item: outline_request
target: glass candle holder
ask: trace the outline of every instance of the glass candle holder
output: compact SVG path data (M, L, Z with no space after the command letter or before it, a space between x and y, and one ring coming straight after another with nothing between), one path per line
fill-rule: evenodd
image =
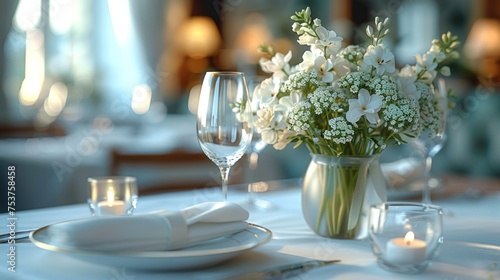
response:
M390 271L406 273L418 273L425 270L433 257L437 254L439 246L443 243L442 228L442 211L440 207L433 205L419 203L397 202L388 202L371 206L370 213L369 236L372 250L377 259L379 266Z
M88 200L91 213L93 216L116 215L124 215L131 214L136 207L138 196L136 178L127 176L125 177L102 177L88 178L88 182L90 191L90 196Z

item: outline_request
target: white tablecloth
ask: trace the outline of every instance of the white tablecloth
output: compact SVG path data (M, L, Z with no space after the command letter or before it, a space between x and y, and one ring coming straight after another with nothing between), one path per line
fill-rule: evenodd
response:
M275 204L276 208L271 210L250 210L250 222L266 227L273 232L273 239L268 243L255 249L243 253L235 258L210 268L180 272L151 272L101 266L83 262L69 257L63 254L43 250L30 243L21 243L16 245L16 273L9 272L5 260L1 266L0 279L205 279L221 279L228 276L247 272L264 270L282 265L296 263L310 259L341 259L340 263L313 269L292 279L473 279L500 279L500 194L473 199L462 196L436 202L446 210L447 214L444 219L444 230L445 240L438 257L424 273L413 275L393 273L379 268L371 251L368 240L337 240L319 237L308 228L302 216L301 210L300 191L295 181L282 181L287 188L262 194L259 197ZM220 195L212 190L196 190L188 192L164 194L139 198L136 214L163 209L178 209L204 201L217 200ZM39 227L52 223L89 216L89 211L86 204L17 212L17 229ZM229 194L229 200L236 202L244 201L247 197L246 192L233 188ZM6 244L0 244L4 257L8 249ZM7 223L8 215L2 214L0 219Z

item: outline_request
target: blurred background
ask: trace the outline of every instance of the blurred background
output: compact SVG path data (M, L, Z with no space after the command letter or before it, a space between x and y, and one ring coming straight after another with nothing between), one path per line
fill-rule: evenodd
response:
M175 170L164 167L126 167L119 170L114 156L120 152L154 155L180 149L198 151L194 119L199 86L204 73L211 70L240 70L249 77L266 75L258 67L258 45L271 44L282 54L292 49L292 63L299 63L304 49L296 43L296 35L292 33L290 15L308 6L327 28L334 30L349 44L365 44L365 27L377 16L391 18L390 33L385 42L395 53L397 66L414 63L414 55L429 50L431 40L448 31L459 36L461 59L451 66L452 75L445 80L457 95L456 104L448 119L448 142L436 158L432 174L458 174L476 177L499 177L500 171L500 2L493 0L457 0L451 1L429 0L332 0L328 1L250 0L148 0L6 0L0 4L0 42L3 47L0 57L0 161L3 177L8 165L16 167L16 202L18 210L85 202L87 196L86 177L116 174L137 176L140 186L157 181L174 181L171 176L192 176L192 169ZM257 179L267 180L302 177L310 159L306 148L277 151L268 146L261 154ZM409 146L388 149L382 156L382 161L392 161L410 156L415 153ZM214 165L203 167L201 174L214 185L219 184L219 174ZM248 177L242 164L231 173L242 182ZM2 188L1 199L5 202L7 190Z

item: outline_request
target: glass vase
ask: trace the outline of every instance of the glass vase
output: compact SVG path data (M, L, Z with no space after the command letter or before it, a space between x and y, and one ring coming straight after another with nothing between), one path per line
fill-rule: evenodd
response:
M340 239L359 239L367 236L368 213L369 207L367 200L371 203L379 201L385 201L385 181L380 180L381 172L378 162L378 156L357 157L343 156L338 157L315 154L311 154L312 158L304 177L304 182L302 192L302 209L304 217L309 227L317 234L321 236ZM380 197L365 199L368 183L370 186L369 191L371 195L375 194ZM374 178L368 178L369 166L373 171ZM375 161L375 165L370 164Z

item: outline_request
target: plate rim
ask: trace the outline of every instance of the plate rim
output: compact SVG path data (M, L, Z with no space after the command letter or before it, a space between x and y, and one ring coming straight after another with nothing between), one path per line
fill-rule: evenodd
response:
M221 248L206 249L186 250L181 249L177 250L157 251L132 251L110 252L97 251L93 250L88 250L80 248L67 248L47 243L36 238L37 235L41 234L54 224L44 226L30 233L29 238L34 245L42 249L58 253L85 255L94 255L102 257L141 258L157 258L161 259L172 258L213 256L218 255L241 252L261 246L265 244L271 240L273 236L273 232L267 228L253 223L248 223L249 227L241 231L225 237L230 239L232 235L241 233L245 231L249 232L255 237L255 241L248 244L239 245ZM258 233L254 231L258 229Z

